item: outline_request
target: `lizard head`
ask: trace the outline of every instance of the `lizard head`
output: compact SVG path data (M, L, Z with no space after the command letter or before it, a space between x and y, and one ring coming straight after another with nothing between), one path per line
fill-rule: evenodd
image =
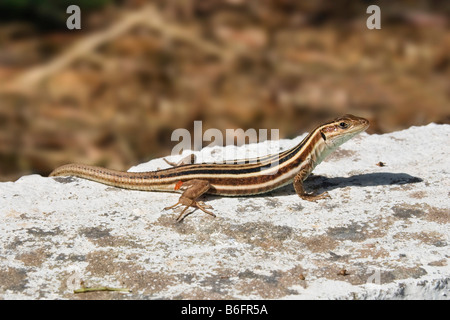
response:
M339 146L353 137L358 134L366 130L369 126L369 122L367 119L349 114L345 115L337 118L327 123L322 125L319 129L322 138L327 145L336 147Z

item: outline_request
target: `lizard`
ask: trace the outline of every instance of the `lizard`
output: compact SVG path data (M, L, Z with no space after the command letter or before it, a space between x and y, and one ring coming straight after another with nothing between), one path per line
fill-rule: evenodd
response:
M67 164L55 169L49 176L74 176L95 181L103 184L121 188L146 191L182 192L178 202L163 209L173 209L179 205L185 206L175 221L184 220L186 210L191 207L199 209L210 215L215 217L215 213L208 210L212 208L197 199L204 194L213 194L221 196L246 196L266 193L292 183L296 192L303 200L314 201L329 197L327 192L316 194L306 192L303 183L317 165L342 144L368 128L370 122L364 118L347 114L317 126L299 144L278 154L273 154L257 158L255 161L243 160L237 160L233 163L210 163L184 164L170 168L146 172L125 172L100 167L81 164Z

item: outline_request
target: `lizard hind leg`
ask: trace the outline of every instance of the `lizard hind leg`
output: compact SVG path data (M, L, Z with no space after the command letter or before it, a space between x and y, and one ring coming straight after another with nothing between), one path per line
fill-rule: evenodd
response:
M215 217L215 214L205 209L210 209L211 207L205 204L201 201L197 201L197 197L198 198L209 190L211 186L207 180L193 179L180 184L180 187L177 183L177 188L183 191L177 203L171 206L164 208L165 210L174 208L179 205L184 205L185 207L178 216L176 220L178 222L182 221L188 214L184 214L189 207L197 208L210 215Z

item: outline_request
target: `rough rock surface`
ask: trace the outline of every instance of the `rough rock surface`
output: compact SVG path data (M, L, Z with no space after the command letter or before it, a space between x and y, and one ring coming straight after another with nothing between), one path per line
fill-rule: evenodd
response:
M206 196L205 200L218 216L213 218L197 210L180 223L174 222L177 213L162 210L177 201L179 195L175 193L144 192L123 190L73 177L46 178L37 175L25 176L15 182L0 183L0 298L7 299L189 299L341 299L450 299L449 237L450 207L449 147L450 125L430 125L382 135L362 134L345 144L320 165L307 181L306 188L328 191L332 198L311 202L302 201L289 186L262 196L231 198ZM250 157L257 146L269 153L288 148L299 142L302 137L295 139L249 146L205 149L198 153L198 161L210 161L222 152L241 153L248 149ZM132 289L131 293L110 292L72 293L82 285L89 287L107 286ZM160 158L130 170L151 170L168 166Z

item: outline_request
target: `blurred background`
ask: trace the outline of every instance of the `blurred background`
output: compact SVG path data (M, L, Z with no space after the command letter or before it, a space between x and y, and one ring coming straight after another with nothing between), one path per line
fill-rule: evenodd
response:
M123 170L156 157L167 156L178 142L171 141L172 131L178 128L192 130L194 120L203 120L203 130L212 129L279 129L280 138L292 138L311 129L322 122L346 113L367 117L372 122L368 133L384 133L430 123L450 123L450 1L416 1L242 0L80 0L76 1L0 0L0 181L14 180L25 174L36 173L45 175L61 164L78 162ZM381 8L381 30L370 30L366 28L367 6L375 4ZM75 2L81 9L81 30L68 30L66 8ZM418 138L418 147L427 140Z

